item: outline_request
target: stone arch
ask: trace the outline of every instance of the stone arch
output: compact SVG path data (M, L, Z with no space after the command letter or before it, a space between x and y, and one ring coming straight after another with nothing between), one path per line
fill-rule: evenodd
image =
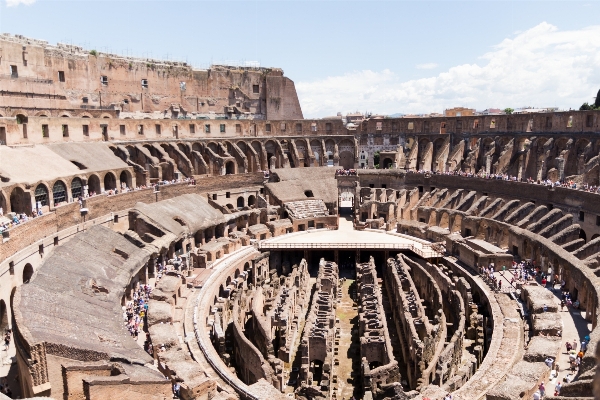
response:
M463 216L460 214L456 214L452 223L452 227L450 230L451 233L455 232L459 232L459 234L462 230L462 224Z
M234 206L230 203L226 204L226 206L229 210L233 211L234 210Z
M8 212L6 198L3 191L0 190L0 207L2 211L0 214L4 214L4 213Z
M449 229L449 214L446 212L442 212L440 218L439 227Z
M226 175L230 175L235 174L236 166L235 168L235 163L232 161L227 161L225 165L225 173Z
M590 241L597 239L599 236L600 238L600 234L595 234L591 237Z
M576 142L572 149L568 158L565 164L565 177L579 174L583 165L580 165L586 162L585 155L586 149L590 142L587 138L579 138Z
M279 167L277 147L274 141L272 140L268 140L265 144L265 149L267 153L267 165L269 170L273 168L277 168ZM272 163L272 157L275 157L275 163L273 166Z
M4 333L6 329L10 328L10 321L8 309L6 304L4 300L0 300L0 332Z
M237 208L243 208L245 205L245 200L243 196L239 196L237 199Z
M40 110L35 113L34 116L39 117L49 117L51 114L52 113L48 110Z
M72 116L69 112L63 111L60 115L61 118L71 118Z
M310 146L314 156L315 160L315 166L322 166L323 158L323 152L321 143L319 140L313 139L315 140L310 141Z
M25 284L29 283L34 274L34 270L31 264L29 263L27 263L24 268L23 270L22 279L22 283Z
M124 186L129 187L127 188L132 188L132 177L131 173L127 170L123 170L120 174L119 179L120 184L120 188L124 188Z
M102 113L100 117L101 118L107 119L111 119L113 117L110 114L106 113Z
M86 112L80 114L80 118L92 118L94 117L90 114Z
M388 169L392 167L394 162L390 157L387 157L383 159L382 164L382 169Z
M67 202L68 198L68 194L67 187L63 181L59 180L57 180L54 184L52 190L53 198L53 202L54 206L56 206L61 203L66 202Z
M81 178L77 177L76 177L72 179L71 184L71 195L73 200L75 200L83 196L83 186Z
M112 190L117 188L116 178L114 174L111 172L107 172L104 177L104 189L105 191Z
M93 174L88 177L88 190L89 195L92 195L92 193L96 194L100 194L101 190L100 182L100 178L95 174Z
M256 201L256 197L253 195L249 195L248 198L247 203L249 207L251 207L255 205Z
M49 194L48 187L43 183L41 183L36 186L34 193L36 204L36 205L47 206L49 205L49 200L48 198Z
M585 243L587 243L587 236L586 232L582 229L580 228L579 234L579 238L584 240Z
M20 213L24 213L29 214L31 211L31 202L22 187L16 186L11 192L10 198L11 212Z

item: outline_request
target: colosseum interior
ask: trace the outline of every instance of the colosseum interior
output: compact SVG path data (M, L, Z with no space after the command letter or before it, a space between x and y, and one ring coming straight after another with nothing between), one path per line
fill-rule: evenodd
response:
M294 85L281 69L218 67L198 71L183 63L122 57L5 34L0 39L3 66L12 70L0 76L0 198L2 234L0 249L0 329L9 332L10 344L2 352L2 370L14 394L20 398L161 400L173 398L174 387L182 399L413 399L498 400L529 399L543 382L549 399L600 399L600 383L596 382L600 302L600 111L584 111L455 117L368 118L354 124L338 119L304 120ZM577 360L565 349L565 342L576 341ZM560 301L567 291L566 308Z

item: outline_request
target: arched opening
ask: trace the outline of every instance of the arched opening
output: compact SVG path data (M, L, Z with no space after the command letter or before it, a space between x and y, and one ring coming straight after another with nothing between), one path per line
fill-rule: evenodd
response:
M255 205L256 199L254 195L250 195L248 198L248 206L251 207Z
M91 175L88 179L88 192L90 196L94 195L99 194L101 190L100 187L100 180L98 176L96 175Z
M269 171L270 169L275 167L276 166L271 164L275 161L272 162L272 157L273 159L274 155L273 153L267 153L267 161Z
M72 198L75 200L81 197L82 197L82 182L80 178L74 178L71 183L71 190Z
M0 216L1 216L6 212L8 211L6 207L6 200L3 194L3 193L0 192Z
M31 201L26 199L24 190L19 187L15 187L12 191L10 196L11 212L18 213L31 213Z
M53 196L54 206L60 205L59 204L67 201L67 196L66 187L64 183L64 182L60 181L56 181L53 187Z
M244 198L241 196L237 198L237 208L240 209L244 207L245 206L244 202Z
M232 161L228 161L226 164L226 175L235 174L235 165Z
M304 193L307 198L313 198L314 196L313 192L311 191L313 190L306 190Z
M585 243L587 243L587 236L584 230L582 229L580 229L579 234L579 238L584 240Z
M233 211L234 209L233 205L229 203L229 204L226 205L226 206L228 209Z
M23 284L25 284L29 283L33 275L34 271L34 270L31 264L29 264L29 263L25 265L23 272Z
M34 194L35 192L35 196L36 206L38 208L49 205L48 204L48 188L43 184L39 184L36 188Z
M109 172L109 173L106 174L104 178L104 189L107 190L112 190L116 189L116 180L115 175Z
M0 300L0 332L4 333L9 326L9 321L8 310L6 304L4 300Z
M393 165L393 160L390 158L385 158L383 161L383 169L388 169L392 167Z
M600 238L600 234L595 234L591 237L590 241L592 241L598 238L599 236Z
M120 180L120 185L121 189L128 188L132 188L131 175L128 171L125 170L121 172L119 180Z

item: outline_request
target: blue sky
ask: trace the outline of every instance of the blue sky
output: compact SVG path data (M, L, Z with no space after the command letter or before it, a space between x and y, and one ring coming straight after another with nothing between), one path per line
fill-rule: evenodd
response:
M592 101L600 85L600 1L569 2L411 1L302 1L96 1L0 0L0 31L56 42L66 42L113 53L187 61L198 68L225 61L259 61L261 65L281 67L296 83L305 116L316 117L358 110L379 113L415 113L442 112L446 107L467 106L482 109L490 107L553 106L577 108L584 101Z

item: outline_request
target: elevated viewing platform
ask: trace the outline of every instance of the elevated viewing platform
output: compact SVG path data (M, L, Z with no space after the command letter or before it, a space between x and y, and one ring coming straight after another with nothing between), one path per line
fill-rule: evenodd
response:
M340 230L318 229L293 233L261 241L259 245L260 250L310 249L319 250L333 249L348 250L408 250L424 258L431 258L440 257L439 253L432 248L432 244L427 241L414 238L401 234L379 230L354 230L351 223L340 218Z

